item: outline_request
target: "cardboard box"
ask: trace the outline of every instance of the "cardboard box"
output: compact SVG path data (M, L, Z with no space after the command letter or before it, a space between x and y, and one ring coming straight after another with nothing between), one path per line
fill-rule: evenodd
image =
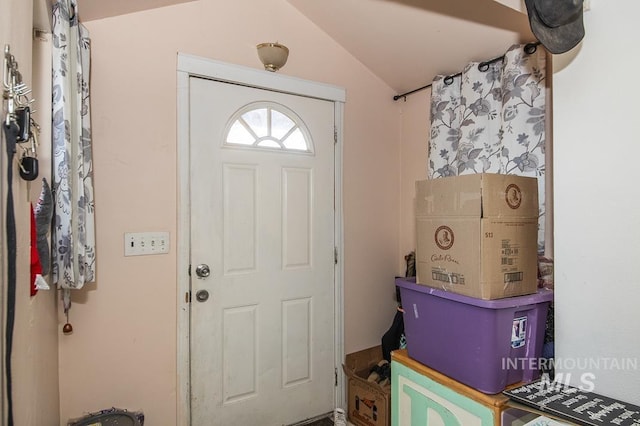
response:
M376 365L383 359L381 345L347 355L343 368L348 380L348 420L356 426L390 426L390 401L391 387L389 383L382 387L378 383L367 381L371 368Z
M511 175L487 174L468 175L416 181L416 230L417 234L416 267L417 283L472 297L488 300L535 293L537 289L537 239L538 217L538 187L536 178Z

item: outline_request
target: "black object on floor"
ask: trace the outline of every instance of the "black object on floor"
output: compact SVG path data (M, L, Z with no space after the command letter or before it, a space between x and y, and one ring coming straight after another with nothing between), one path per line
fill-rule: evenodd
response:
M333 414L328 414L328 415L319 419L312 421L309 423L300 423L299 426L334 426L333 418Z
M328 417L316 421L305 426L334 426L334 423L332 419Z
M68 426L91 426L93 425L114 426L118 425L123 426L144 426L144 415L141 411L133 412L113 407L112 408L103 410L89 414L81 418L69 420Z

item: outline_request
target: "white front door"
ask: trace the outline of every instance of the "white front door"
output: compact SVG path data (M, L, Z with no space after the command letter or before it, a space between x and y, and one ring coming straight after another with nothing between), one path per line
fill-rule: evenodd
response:
M191 424L195 426L272 425L290 424L331 411L335 402L334 283L334 102L198 78L192 76L189 80L190 179L191 301L190 335Z

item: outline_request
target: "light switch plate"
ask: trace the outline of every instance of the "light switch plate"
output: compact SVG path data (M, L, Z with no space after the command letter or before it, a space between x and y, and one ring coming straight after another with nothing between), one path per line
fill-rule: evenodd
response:
M124 233L124 255L127 256L148 255L168 253L170 248L170 239L169 232L143 232L139 233Z

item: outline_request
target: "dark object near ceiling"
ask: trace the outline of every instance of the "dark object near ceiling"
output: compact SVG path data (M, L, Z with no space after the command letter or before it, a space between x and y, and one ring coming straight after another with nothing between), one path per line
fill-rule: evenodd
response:
M557 54L564 53L570 50L580 42L584 36L583 13L583 0L525 0L527 11L532 32L545 48L553 54Z

